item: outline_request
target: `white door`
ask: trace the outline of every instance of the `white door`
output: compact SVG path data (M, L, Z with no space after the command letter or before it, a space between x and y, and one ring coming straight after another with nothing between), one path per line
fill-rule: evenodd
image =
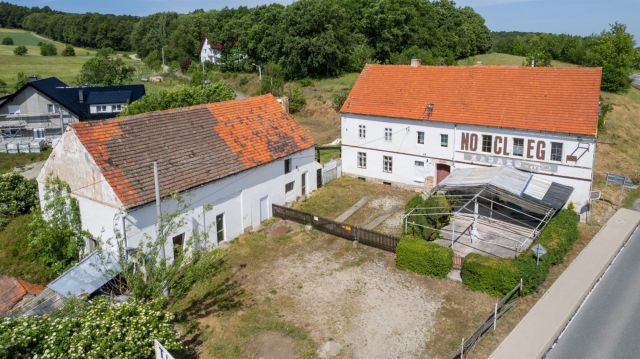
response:
M425 162L423 161L415 161L414 164L414 181L419 182L424 182L425 178Z
M269 205L268 196L266 196L260 199L260 222L264 221L269 218Z

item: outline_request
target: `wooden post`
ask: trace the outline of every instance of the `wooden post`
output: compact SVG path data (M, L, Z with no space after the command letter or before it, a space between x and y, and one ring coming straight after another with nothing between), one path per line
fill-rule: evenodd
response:
M497 310L498 304L496 301L494 308L494 314L493 327L493 331L497 330L496 329L497 319Z
M464 336L461 341L460 358L464 358Z
M523 286L523 280L521 277L520 282L519 296L522 296Z

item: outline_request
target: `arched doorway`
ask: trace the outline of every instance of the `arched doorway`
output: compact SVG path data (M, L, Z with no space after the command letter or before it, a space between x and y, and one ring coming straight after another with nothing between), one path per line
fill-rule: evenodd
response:
M436 183L438 184L443 180L450 174L451 168L449 165L445 164L437 164L436 167L436 175L437 181Z

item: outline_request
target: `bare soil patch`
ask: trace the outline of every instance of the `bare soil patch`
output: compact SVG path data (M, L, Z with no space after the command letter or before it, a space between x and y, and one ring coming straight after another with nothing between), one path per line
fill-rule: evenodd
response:
M297 358L296 353L296 344L294 339L275 331L267 332L255 336L247 346L247 353L249 357L263 359L293 359Z
M306 231L303 226L279 220L264 231L280 233L286 227L287 233L276 236L257 233L241 237L227 248L229 262L246 292L245 306L240 310L215 316L199 318L204 340L197 350L202 357L225 358L269 356L277 351L268 339L276 336L275 342L287 342L276 347L286 349L282 357L294 353L295 357L382 358L394 357L401 358L447 357L455 346L446 344L456 342L462 334L480 323L492 307L494 299L483 294L467 291L459 283L420 276L395 269L394 254L360 245L312 230Z

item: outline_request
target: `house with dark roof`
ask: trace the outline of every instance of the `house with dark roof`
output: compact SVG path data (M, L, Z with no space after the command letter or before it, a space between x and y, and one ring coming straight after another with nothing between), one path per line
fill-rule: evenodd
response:
M54 77L43 79L32 78L16 92L0 99L0 127L3 137L15 137L41 139L50 139L54 137L59 137L69 123L80 121L103 119L115 117L130 103L145 95L144 85L93 86L86 86L72 87Z
M177 202L172 194L178 193L184 199L183 222L171 235L165 246L167 258L187 244L195 233L206 234L211 247L231 239L271 217L271 204L282 205L307 195L317 187L317 174L321 167L314 159L314 140L278 102L271 94L250 98L147 113L107 120L76 122L69 127L43 167L37 179L42 201L46 179L51 176L65 180L71 194L78 199L83 227L97 240L115 246L116 231L120 233L121 245L134 249L146 238L156 236L156 189L160 195L162 212L176 211ZM154 163L157 170L157 187L154 175Z
M343 172L355 176L430 191L456 169L496 166L507 166L536 175L542 187L537 190L543 195L554 182L574 188L569 200L579 210L589 202L592 181L598 123L600 84L602 72L600 68L559 68L484 66L421 66L416 60L410 65L366 65L341 108L342 156Z

